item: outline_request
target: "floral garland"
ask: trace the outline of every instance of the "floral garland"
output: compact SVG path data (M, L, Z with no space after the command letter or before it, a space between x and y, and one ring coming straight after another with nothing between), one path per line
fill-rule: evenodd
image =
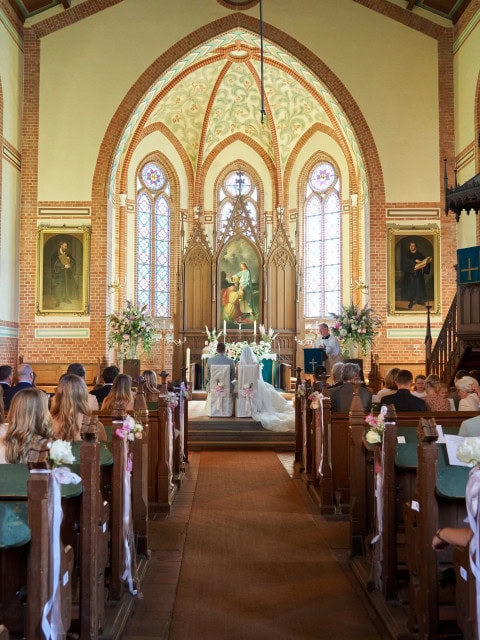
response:
M237 363L245 346L250 346L258 361L268 357L272 358L276 357L272 350L272 344L277 335L272 328L266 333L263 325L260 325L260 334L261 338L259 342L252 342L244 341L225 344L225 355L231 358ZM206 325L207 340L205 342L205 346L202 351L203 357L208 358L216 355L217 346L219 339L223 332L221 331L217 333L215 328L211 332Z
M371 348L382 322L372 309L366 306L359 308L353 302L343 308L340 314L330 314L334 321L333 325L331 329L333 335L338 339L342 353L347 354L351 345L357 345L362 348L363 356Z
M137 308L131 301L127 301L125 306L120 312L107 315L109 333L108 334L108 348L117 347L120 357L127 358L136 358L139 342L141 341L143 350L147 355L150 354L153 344L157 339L154 319L147 310L147 305Z

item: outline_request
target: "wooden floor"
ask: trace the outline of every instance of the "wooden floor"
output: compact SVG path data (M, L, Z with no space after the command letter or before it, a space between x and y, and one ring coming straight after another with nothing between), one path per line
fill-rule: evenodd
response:
M142 586L143 597L135 602L132 615L127 624L122 636L123 640L145 640L153 638L168 640L178 583L181 570L186 534L196 488L201 453L194 452L190 455L186 479L169 515L155 514L150 522L150 539L151 557L145 579ZM301 478L294 468L294 457L292 453L276 453L298 490L311 505L313 519L327 545L338 559L338 570L347 576L351 590L365 608L372 625L372 635L368 638L388 638L353 575L347 568L348 542L348 531L349 523L344 519L329 520L317 514L316 509ZM203 640L203 636L194 640Z

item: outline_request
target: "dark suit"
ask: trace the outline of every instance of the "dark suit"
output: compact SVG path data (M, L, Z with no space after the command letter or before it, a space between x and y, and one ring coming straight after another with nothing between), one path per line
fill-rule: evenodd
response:
M354 388L352 382L345 382L337 387L329 389L329 392L331 400L331 412L349 412L353 397L353 392ZM372 395L370 391L365 386L360 386L358 393L364 409L367 413L370 410Z
M33 386L30 382L23 381L18 383L14 386L8 389L4 396L4 404L6 412L9 409L11 401L14 395L18 392L24 389L29 388Z
M427 407L424 400L415 396L407 389L399 389L396 393L385 396L382 400L382 404L387 405L394 404L396 411L427 411Z
M2 387L3 393L4 398L7 392L11 387L8 383L4 382L0 382L0 386Z
M101 408L101 405L106 396L107 396L112 388L112 383L109 383L97 389L90 391L90 394L96 397L98 402L99 408Z
M215 356L208 358L206 368L206 377L209 384L210 378L210 365L230 365L230 375L231 391L233 391L233 385L235 378L235 364L234 360L230 358L223 354L218 354L218 352Z

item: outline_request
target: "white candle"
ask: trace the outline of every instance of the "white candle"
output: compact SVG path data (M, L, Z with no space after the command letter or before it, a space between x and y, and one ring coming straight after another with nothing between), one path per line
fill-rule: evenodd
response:
M226 339L226 321L224 320L223 326L223 330L224 340Z
M189 373L190 365L190 348L187 348L186 351L186 379L188 383L190 379L190 371Z
M257 324L255 319L254 324L254 339L256 339L256 332Z

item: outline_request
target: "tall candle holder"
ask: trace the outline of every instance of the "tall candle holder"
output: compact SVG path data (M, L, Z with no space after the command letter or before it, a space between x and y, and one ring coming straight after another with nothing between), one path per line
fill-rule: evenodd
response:
M179 339L175 339L174 334L174 327L171 318L158 318L156 324L156 330L162 348L161 367L163 373L165 369L165 354L166 346L170 344L176 346L180 346L186 342L186 337Z

